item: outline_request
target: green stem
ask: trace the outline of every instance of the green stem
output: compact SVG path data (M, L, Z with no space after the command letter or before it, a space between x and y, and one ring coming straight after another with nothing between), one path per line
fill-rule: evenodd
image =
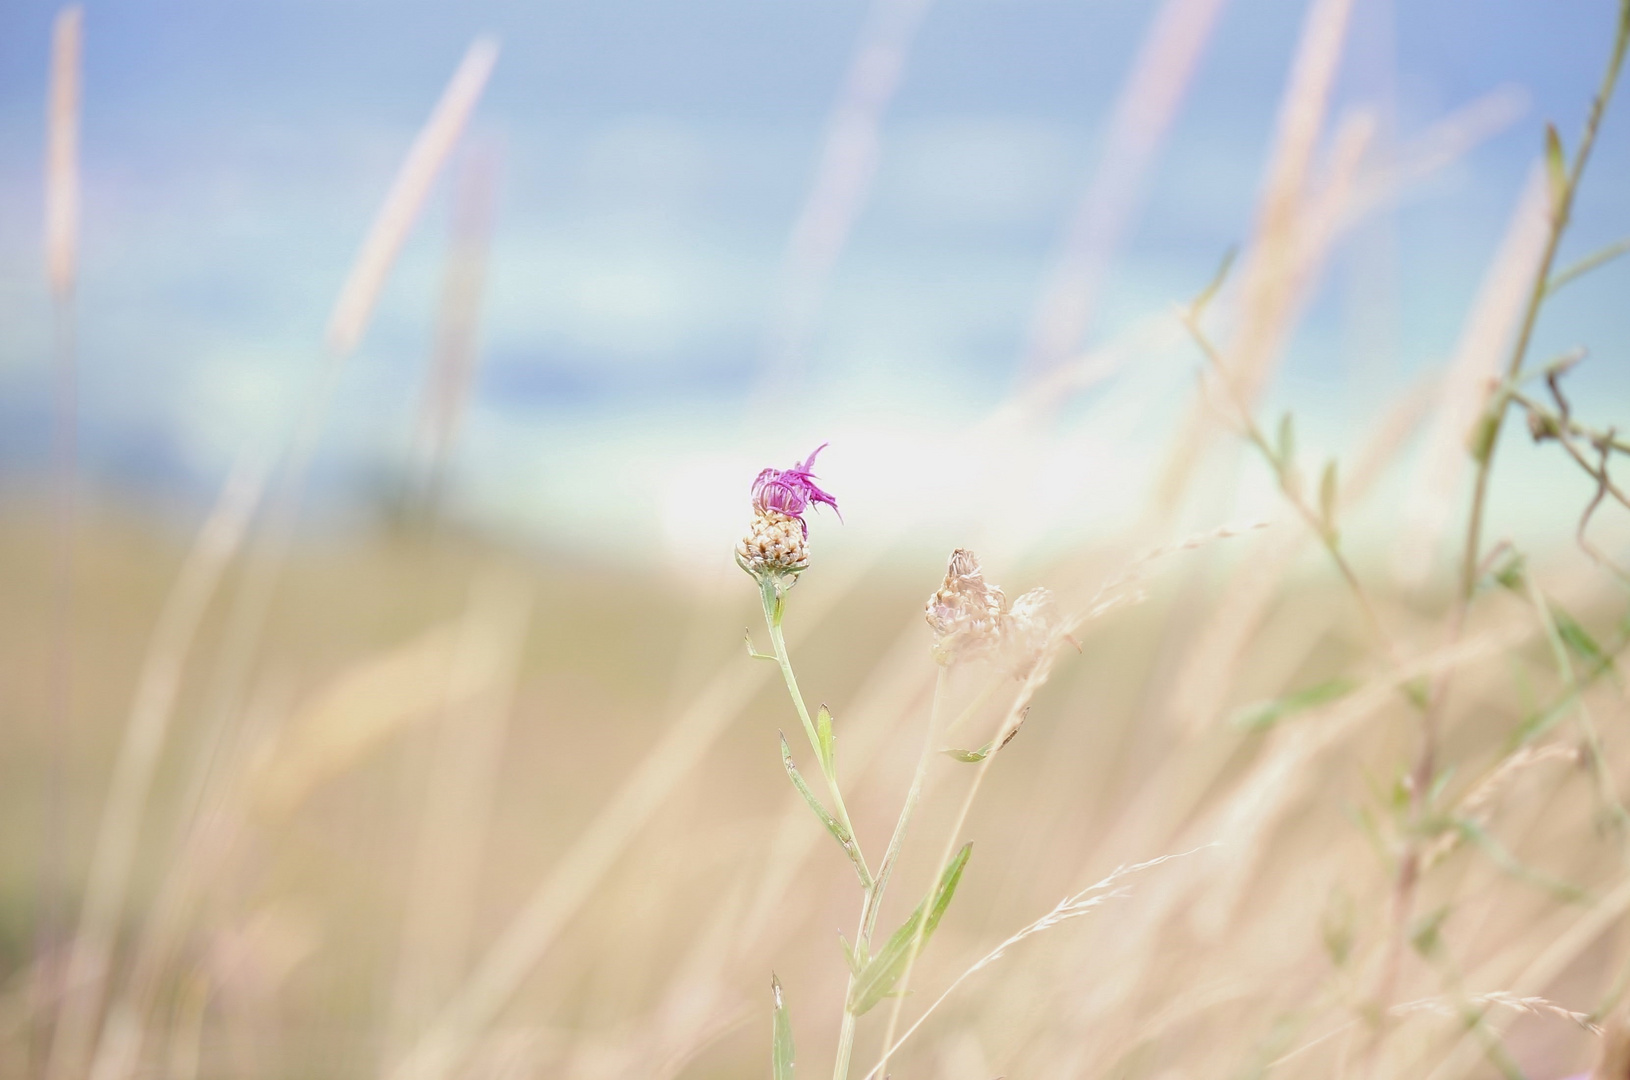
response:
M845 1006L843 1011L833 1075L834 1080L847 1080L849 1068L851 1062L856 1023L856 1017L847 1007L848 993L846 989ZM849 986L852 990L855 977L852 973L849 979Z
M837 782L834 760L822 750L818 734L798 685L785 643L781 625L784 611L784 595L773 578L760 577L760 586L763 609L776 660L780 666L787 689L827 784L835 816L850 838L849 853L860 874L863 892L861 922L863 926L880 890L866 863ZM856 1017L849 1010L848 1003L855 977L851 972L845 994L833 1079L846 1080L853 1049Z
M761 596L769 635L789 693L811 747L821 767L833 805L834 815L849 835L852 843L851 854L864 881L874 881L862 852L837 782L835 768L822 751L816 730L796 680L784 639L781 626L783 599L776 589L774 580L761 579Z
M1630 0L1621 0L1620 15L1611 57L1592 105L1565 184L1556 194L1549 233L1536 278L1530 292L1518 335L1504 372L1507 383L1514 382L1522 368L1543 302L1549 293L1548 287L1560 242L1570 220L1572 207L1582 174L1590 158L1603 115L1616 85L1630 40ZM1488 427L1477 439L1476 474L1470 518L1461 564L1460 594L1463 605L1475 591L1481 556L1482 532L1491 465L1510 399L1503 394L1480 423Z
M916 807L919 803L939 724L940 705L948 682L949 668L941 667L937 675L927 731L911 785L872 888L866 892L862 905L857 947L869 952L884 893ZM856 977L851 973L845 993L845 1005L840 1030L834 1080L846 1080L852 1055L856 1018L848 1008Z
M928 726L914 775L902 809L876 877L876 883L862 916L860 939L869 947L879 913L883 896L916 807L919 802L938 730L940 704L948 681L949 669L941 665L937 673Z

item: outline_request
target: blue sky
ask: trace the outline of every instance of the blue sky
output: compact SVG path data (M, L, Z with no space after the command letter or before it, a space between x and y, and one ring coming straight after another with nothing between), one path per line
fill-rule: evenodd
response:
M848 434L851 447L911 444L930 458L937 435L989 410L1015 383L1028 319L1066 221L1097 159L1109 106L1157 5L1129 0L942 0L930 6L885 119L877 181L835 270L808 353L807 378L771 420L751 409L779 265L869 5L849 0L535 3L303 0L86 4L85 199L80 317L85 468L102 484L145 491L207 491L243 446L276 439L319 359L323 327L351 258L406 147L472 36L491 31L504 48L473 130L501 146L504 165L487 299L481 377L454 467L454 501L464 513L586 543L609 529L670 528L685 499L640 488L803 453L806 442ZM1400 142L1475 97L1510 83L1527 93L1525 114L1345 244L1273 391L1340 441L1371 405L1447 354L1551 117L1572 143L1607 46L1613 0L1414 0L1358 4L1337 105L1376 104ZM1231 0L1098 307L1097 342L1191 294L1249 226L1263 158L1304 5L1283 0ZM47 449L49 315L39 266L40 148L50 5L12 2L0 17L0 469L16 478L40 467ZM445 189L433 197L338 392L319 477L338 500L402 465L425 369L447 226ZM1609 270L1562 296L1542 331L1542 349L1588 341L1596 352L1579 385L1599 398L1626 401L1626 275ZM1624 107L1611 117L1577 214L1575 254L1630 232L1630 128ZM867 462L835 445L828 468L862 474Z

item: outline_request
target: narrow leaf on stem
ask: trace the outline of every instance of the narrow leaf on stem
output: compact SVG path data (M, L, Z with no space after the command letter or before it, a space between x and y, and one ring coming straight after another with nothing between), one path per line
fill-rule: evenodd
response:
M1568 183L1567 168L1560 136L1554 124L1548 123L1546 128L1545 151L1547 182L1553 216L1559 216L1566 202Z
M773 1080L794 1080L794 1043L789 1011L778 978L772 974L772 991L774 1007L773 1018L773 1045L772 1054Z
M834 740L831 715L827 706L823 704L819 707L816 722L816 729L819 749L822 759L822 766L827 775L832 775L835 767Z
M1231 246L1225 253L1213 278L1189 305L1189 318L1197 321L1224 284L1237 254L1237 248Z
M777 662L777 657L771 654L767 654L757 651L753 643L750 629L744 629L744 639L747 651L750 658L758 660L765 660L773 662Z
M847 1010L855 1017L864 1014L890 994L917 952L926 944L949 906L971 851L971 842L964 845L946 868L932 894L925 899L853 980Z
M859 942L858 946L852 946L844 935L840 933L839 938L844 954L846 962L851 974L858 975L865 966L868 958L864 941Z
M1320 488L1320 512L1322 522L1328 534L1334 537L1336 530L1336 519L1338 488L1337 462L1334 458L1327 462L1322 474Z
M1293 415L1287 411L1282 417L1278 430L1277 452L1281 469L1287 471L1293 467L1295 456L1295 432Z
M853 862L864 888L871 888L870 874L861 863L851 835L841 822L829 812L803 779L793 760L790 749L784 734L780 734L781 751L785 770L800 794L830 833L839 843Z
M1337 677L1275 699L1246 706L1235 712L1231 718L1232 725L1247 730L1264 730L1291 716L1338 699L1355 689L1358 684L1350 679Z

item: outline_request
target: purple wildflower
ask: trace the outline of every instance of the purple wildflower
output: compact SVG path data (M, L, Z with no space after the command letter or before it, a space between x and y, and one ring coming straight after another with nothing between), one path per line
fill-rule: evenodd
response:
M806 536L808 531L803 515L811 502L828 505L838 512L836 499L818 487L811 470L816 457L828 444L824 443L813 451L805 461L787 470L768 468L762 471L755 480L752 487L753 505L760 512L776 512L798 520Z

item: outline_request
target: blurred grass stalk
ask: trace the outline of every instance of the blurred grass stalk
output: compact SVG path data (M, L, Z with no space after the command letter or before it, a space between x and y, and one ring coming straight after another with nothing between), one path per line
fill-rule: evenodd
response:
M1142 207L1146 183L1228 0L1166 0L1155 16L1112 107L1101 160L1076 205L1060 243L1060 250L1032 317L1023 369L1030 380L1044 377L1081 350L1090 328L1098 293L1122 239L1134 228Z
M805 377L811 335L817 327L831 274L870 195L880 151L882 119L902 79L912 43L933 0L872 0L842 88L830 116L809 191L794 221L783 258L780 280L766 338L764 364L756 398L766 403L798 387Z
M199 816L189 822L180 855L162 894L170 903L146 924L130 981L108 1011L104 1036L94 1041L113 926L120 917L141 808L149 789L188 645L218 581L246 529L262 483L251 466L230 477L174 588L143 671L97 841L95 860L73 952L71 976L53 1040L49 1075L62 1080L80 1075L94 1042L97 1048L91 1074L99 1080L123 1080L136 1068L151 998L197 888L208 876L207 855L198 845ZM327 334L330 358L300 413L284 465L284 476L266 533L257 546L219 657L210 727L193 776L195 814L209 808L216 747L238 713L242 685L257 648L298 510L299 495L340 364L359 344L385 280L431 189L464 129L497 60L497 43L484 37L471 46L413 144L341 291ZM51 280L62 326L73 283L73 245L77 213L76 149L80 15L76 7L60 17L54 51L47 213Z
M481 312L501 164L499 149L490 141L472 141L457 176L450 237L445 262L433 349L416 431L413 457L421 475L416 478L421 517L434 518L438 509L449 458L478 368Z
M233 472L187 557L148 644L103 812L50 1062L53 1077L70 1080L92 1054L95 1080L129 1080L140 1066L163 977L179 966L190 914L212 881L244 872L233 829L285 824L316 786L345 772L391 735L420 724L429 763L381 1035L369 1061L395 1080L443 1080L503 1042L496 1024L579 911L609 892L609 877L758 694L769 672L736 656L673 714L473 963L475 889L532 603L529 587L501 568L476 576L462 615L346 666L269 735L243 720L241 706L335 372L360 342L386 276L492 71L494 46L473 45L409 154L345 284L328 329L328 361L291 440L282 489L229 619L188 794L185 842L138 928L131 969L94 1037L140 823L192 639L259 503L260 472L246 465ZM1035 1075L1098 1074L1128 1063L1162 1033L1248 1000L1264 1027L1261 1074L1330 1040L1341 1073L1364 1026L1347 1009L1387 946L1316 969L1282 942L1286 925L1308 923L1318 892L1367 854L1356 829L1311 851L1296 847L1297 809L1334 811L1333 758L1352 772L1392 760L1403 686L1467 670L1491 680L1538 643L1557 646L1557 619L1535 585L1527 607L1492 607L1443 640L1437 622L1405 602L1384 610L1388 635L1405 643L1396 662L1343 639L1346 608L1315 598L1286 631L1276 607L1291 585L1295 554L1318 534L1296 527L1253 540L1207 614L1188 585L1159 633L1178 659L1155 657L1134 724L1111 736L1137 786L1087 805L1108 819L1097 834L1060 838L1041 820L1021 816L1014 865L1045 878L1050 858L1078 883L1098 868L1221 841L1162 872L1107 930L1058 937L1051 955L997 969L991 961L1097 894L1072 887L1052 914L1008 931L904 1030L909 1037L968 976L991 967L990 1025ZM1516 106L1498 93L1452 116L1401 157L1372 168L1371 115L1352 112L1328 136L1330 95L1351 13L1351 0L1314 0L1303 26L1240 275L1216 300L1230 327L1219 370L1248 419L1336 241L1367 213L1509 120ZM576 1075L622 1060L627 1075L674 1077L747 1017L739 986L761 986L766 953L810 931L809 865L822 841L790 793L769 827L715 853L698 929L669 973L649 972L654 1004L627 1030L568 1030L552 1044L556 1066ZM1221 0L1168 0L1116 105L1126 157L1106 160L1088 190L1121 207L1114 222L1082 211L1062 243L1060 296L1039 300L1037 333L1060 358L964 437L993 450L1061 402L1117 372L1166 330L1146 327L1090 352L1076 353L1091 312L1081 299L1110 250L1201 51ZM1390 1036L1370 1065L1379 1072L1452 1080L1494 1055L1507 1021L1484 1007L1542 994L1630 909L1630 886L1611 880L1572 907L1519 902L1503 920L1494 892L1511 865L1457 867L1455 885L1484 905L1465 938L1494 941L1464 973L1422 963L1453 1026L1448 1045L1409 1033L1386 985L1374 1029ZM881 52L860 50L819 174L793 244L810 304L863 199L880 117L925 0L895 4ZM439 471L472 367L493 174L472 167L462 188L422 429ZM845 774L859 790L892 779L891 744L932 695L914 611L856 683L845 726ZM1534 195L1525 195L1436 397L1439 446L1464 435L1465 402L1511 329L1512 281L1532 280ZM1224 702L1259 685L1288 687L1333 648L1361 676L1348 691L1248 737L1228 728ZM1181 430L1143 523L1107 547L1130 550L1166 532L1214 437L1213 403L1200 398ZM1329 525L1371 493L1432 400L1426 388L1394 404L1330 501ZM802 598L797 636L810 637L826 615L848 608L888 550L882 542ZM199 1069L210 976L189 966L171 1029L170 1062L181 1075ZM987 754L960 792L939 773L919 778L927 805L950 787L949 841L938 860L912 869L938 880L996 755ZM1100 613L1106 551L1068 554L1052 570L1070 611ZM1032 785L1047 792L1112 780L1099 756L1053 752ZM1208 1029L1236 1040L1189 1038L1186 1065L1222 1072L1245 1042L1230 1012ZM1001 745L1040 686L1032 679L975 711ZM969 481L971 505L1004 505L1012 477L993 473ZM659 889L699 870L687 859L641 867L641 888ZM1443 710L1441 736L1470 738L1479 702ZM1556 678L1581 706L1590 682L1562 651ZM1469 803L1511 759L1502 751L1447 807ZM898 1049L902 999L894 1001L875 1076ZM1532 812L1524 838L1554 825L1560 787ZM52 89L51 184L56 173L61 23ZM1114 707L1089 685L1071 711L1094 717ZM1046 539L1033 529L1002 554L1017 560ZM1293 1047L1306 1028L1332 1012L1347 1019ZM1387 898L1372 887L1354 902L1385 914ZM1454 484L1431 471L1424 483L1446 497ZM1170 979L1178 946L1193 966ZM997 895L1033 900L1010 879ZM979 1053L981 1032L970 1022L965 1043ZM1552 216L1551 254L1566 214Z
M517 574L496 569L475 580L443 696L442 706L428 742L430 772L420 814L396 971L392 981L385 1066L396 1060L455 989L467 966L485 838L490 821L506 726L517 682L521 651L531 611L530 583Z
M158 618L147 651L105 799L70 955L46 1075L54 1080L66 1080L83 1074L90 1040L101 1009L117 924L122 917L143 814L181 683L186 658L205 613L246 532L263 485L263 471L256 465L241 465L232 472L197 535Z
M72 726L74 662L74 561L77 469L77 385L74 301L77 271L80 194L79 160L83 11L73 4L60 10L53 23L47 105L44 192L44 249L46 277L51 299L53 364L52 479L54 509L53 593L47 722L51 749L44 812L44 845L39 886L41 915L36 930L36 993L42 1004L58 1000L64 989L62 968L66 895L65 849L70 757L74 742Z

